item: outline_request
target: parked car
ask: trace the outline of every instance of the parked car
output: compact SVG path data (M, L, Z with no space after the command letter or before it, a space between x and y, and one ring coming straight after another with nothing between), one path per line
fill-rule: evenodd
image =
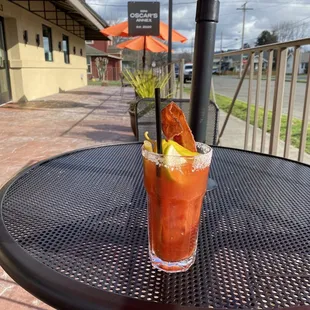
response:
M192 73L193 65L192 63L188 63L184 65L184 83L188 82L186 81L189 80L191 81L192 79Z
M184 65L184 83L188 82L187 81L187 80L191 80L192 78L192 71L193 65L192 63L188 63ZM176 64L175 67L175 76L178 80L179 76L179 65Z
M179 67L176 63L175 66L175 76L177 80L179 77Z
M212 74L219 74L219 68L216 66L214 66L212 70Z

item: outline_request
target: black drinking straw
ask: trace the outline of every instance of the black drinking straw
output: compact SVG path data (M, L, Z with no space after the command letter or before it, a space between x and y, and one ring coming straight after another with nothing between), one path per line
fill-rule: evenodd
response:
M161 135L161 111L160 107L161 103L160 94L160 88L155 88L155 103L156 121L156 131L157 149L157 153L162 154L162 150Z

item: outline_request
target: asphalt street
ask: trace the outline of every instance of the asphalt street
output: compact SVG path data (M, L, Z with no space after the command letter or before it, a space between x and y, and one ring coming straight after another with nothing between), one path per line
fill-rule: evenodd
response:
M238 85L239 81L238 77L216 76L214 74L214 84L215 92L232 98L234 95ZM296 88L296 92L295 96L293 113L295 117L300 119L302 118L305 96L306 87L307 83L297 83ZM238 99L247 102L248 96L249 79L244 79L243 84L238 96ZM284 98L283 105L283 114L287 114L290 90L290 82L285 82ZM266 84L266 80L261 80L260 102L260 106L264 106ZM274 87L275 82L273 80L271 83L270 98L269 109L272 110L273 101ZM256 85L257 81L254 79L252 90L252 104L256 103L255 102L256 90Z

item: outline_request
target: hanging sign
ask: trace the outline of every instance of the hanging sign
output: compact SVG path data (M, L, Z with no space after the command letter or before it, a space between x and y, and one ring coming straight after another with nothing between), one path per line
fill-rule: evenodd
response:
M129 36L148 36L146 35L159 36L160 6L159 2L128 2L128 28Z

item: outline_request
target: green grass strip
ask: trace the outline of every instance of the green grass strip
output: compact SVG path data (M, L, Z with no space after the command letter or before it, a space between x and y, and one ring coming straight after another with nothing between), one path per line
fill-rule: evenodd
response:
M121 86L121 82L119 81L104 81L105 84L106 82L107 86ZM88 80L88 85L91 86L101 86L103 82L102 81L96 81Z
M300 142L300 138L302 126L302 121L294 117L292 121L291 138L291 143L294 147L299 148ZM232 111L232 115L242 120L246 121L247 103L239 100L236 100L234 107ZM226 112L229 110L232 100L233 99L222 95L216 94L216 102L220 109ZM283 114L281 118L280 139L285 141L286 130L287 124L287 116ZM258 114L258 127L262 130L263 123L264 109L259 107ZM306 153L310 154L310 127L308 127L307 132L306 149ZM268 131L270 134L272 117L272 112L268 110L267 133ZM254 125L254 118L255 106L251 104L250 113L250 124Z

